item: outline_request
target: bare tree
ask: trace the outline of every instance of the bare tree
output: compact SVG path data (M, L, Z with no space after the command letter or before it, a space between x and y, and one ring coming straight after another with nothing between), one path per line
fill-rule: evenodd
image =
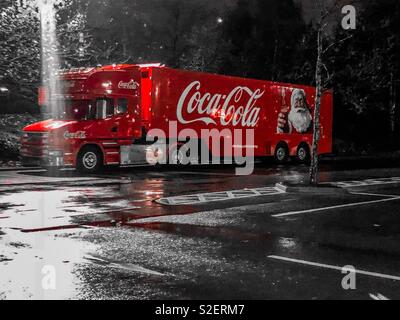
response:
M324 55L331 49L338 46L345 41L351 38L352 34L338 41L332 41L330 36L328 34L328 21L334 12L338 12L343 4L342 0L335 1L329 6L320 0L314 0L319 13L318 13L316 21L317 41L317 55L315 73L316 92L315 99L314 119L313 124L313 141L311 153L311 162L309 176L309 181L311 185L318 185L319 157L318 153L321 133L320 126L320 117L321 99L326 90L332 77L324 61Z

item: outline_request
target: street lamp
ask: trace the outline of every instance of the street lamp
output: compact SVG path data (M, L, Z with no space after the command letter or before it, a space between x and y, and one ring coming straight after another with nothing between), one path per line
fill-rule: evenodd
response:
M9 89L5 87L0 87L0 96L7 96L9 93Z

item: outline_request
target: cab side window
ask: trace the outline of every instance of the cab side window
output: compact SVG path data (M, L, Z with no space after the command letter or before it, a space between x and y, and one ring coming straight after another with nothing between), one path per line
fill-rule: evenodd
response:
M114 115L114 111L113 100L111 99L97 99L96 102L96 119L105 119L113 116Z
M128 100L125 98L119 98L117 99L116 108L116 112L115 112L118 116L118 114L122 114L127 113L128 109Z

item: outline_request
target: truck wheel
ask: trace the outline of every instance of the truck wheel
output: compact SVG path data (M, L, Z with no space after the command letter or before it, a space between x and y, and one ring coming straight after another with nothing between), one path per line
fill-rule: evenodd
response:
M185 158L187 150L182 146L176 146L171 153L171 157L169 163L169 164L176 165L183 165L183 159Z
M98 149L98 148L91 146L87 147L85 147L79 152L77 160L77 168L79 172L88 173L95 173L99 171L103 164L103 158L102 154Z
M282 164L286 163L289 157L289 153L287 145L283 143L279 143L281 144L278 144L275 150L275 159L278 164Z
M300 144L297 150L296 157L296 161L303 164L308 163L310 160L310 153L309 148L307 145L303 144Z

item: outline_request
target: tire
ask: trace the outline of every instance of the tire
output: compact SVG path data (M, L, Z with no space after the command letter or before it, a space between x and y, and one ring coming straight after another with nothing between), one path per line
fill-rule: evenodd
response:
M87 146L89 147L84 147L79 153L77 159L77 168L79 172L93 174L91 173L96 173L102 168L103 164L103 155L101 151L96 147L92 146Z
M168 164L171 165L180 165L178 166L184 165L182 162L185 155L184 156L185 148L182 146L176 146L173 149L172 153L171 151L171 158L169 158Z
M279 164L283 164L287 162L289 157L289 153L287 145L284 143L279 143L275 149L275 155L274 153L275 161Z
M310 159L310 150L307 144L300 144L298 148L296 154L296 160L298 163L305 164L309 163Z

